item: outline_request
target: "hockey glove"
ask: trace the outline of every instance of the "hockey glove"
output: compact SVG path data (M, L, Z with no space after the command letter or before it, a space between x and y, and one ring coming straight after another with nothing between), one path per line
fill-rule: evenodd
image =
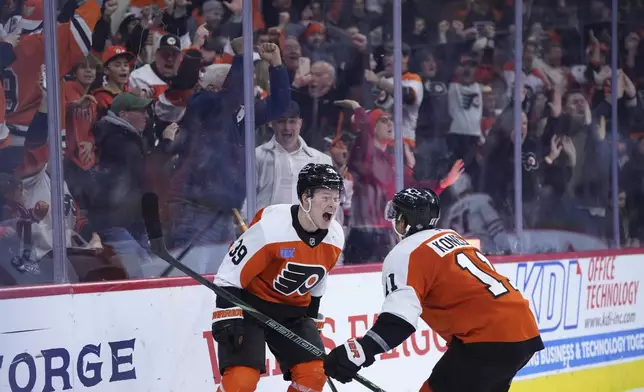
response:
M324 358L324 367L326 375L337 380L342 383L346 383L351 381L361 368L370 366L375 360L373 355L366 354L363 347L360 343L361 339L351 338L344 345L336 347Z
M236 307L232 307L230 308L216 308L213 313L212 322L212 334L215 341L223 346L229 346L235 351L239 350L243 344L244 330L244 321L242 308Z

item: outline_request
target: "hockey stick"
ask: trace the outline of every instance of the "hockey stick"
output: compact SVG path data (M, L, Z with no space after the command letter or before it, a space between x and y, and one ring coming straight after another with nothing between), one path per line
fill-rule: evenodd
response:
M218 295L239 307L256 319L317 357L322 358L327 354L323 351L271 318L260 312L232 294L216 285L172 257L166 248L163 239L158 207L158 198L156 194L148 192L143 195L142 200L142 212L149 238L151 250L159 257L195 280L202 285L207 287ZM384 390L360 375L356 373L355 380L373 392L385 392Z

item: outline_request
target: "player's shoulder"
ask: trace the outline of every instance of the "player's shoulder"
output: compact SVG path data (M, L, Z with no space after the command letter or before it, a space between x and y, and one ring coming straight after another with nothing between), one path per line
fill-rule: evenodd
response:
M276 204L265 207L257 213L261 215L253 220L253 227L258 226L258 229L262 231L267 244L276 243L280 243L296 241L299 239L293 227L293 205L289 204Z
M291 222L291 204L277 204L268 206L259 210L252 222L252 225L259 224L263 229L267 229L275 228L279 225L284 226L284 222Z
M385 266L402 262L408 262L414 253L422 252L428 242L442 232L447 231L448 230L432 229L430 230L423 230L405 238L393 247L386 257L383 263Z
M340 224L337 220L333 219L328 230L328 234L324 237L323 243L326 243L332 245L341 249L343 249L345 241L344 230Z
M424 230L414 234L404 239L392 249L385 259L385 263L393 263L399 260L409 260L416 255L423 257L437 255L441 258L450 253L458 249L467 248L472 248L474 247L455 231L447 229L432 229L430 230Z

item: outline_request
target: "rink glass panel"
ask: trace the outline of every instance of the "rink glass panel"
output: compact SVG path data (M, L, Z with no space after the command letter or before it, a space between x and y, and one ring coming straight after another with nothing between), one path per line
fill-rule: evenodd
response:
M523 22L515 23L514 10L503 2L474 1L468 11L455 2L402 2L402 43L393 41L394 7L367 2L285 2L256 2L265 8L253 10L253 46L269 41L278 42L290 77L292 97L299 105L302 118L301 135L309 147L331 157L348 181L341 219L347 235L344 263L380 262L396 239L381 217L385 202L396 189L396 154L402 154L405 183L434 187L446 176L457 157L464 159L470 184L462 178L440 195L443 205L440 226L454 228L473 240L478 240L487 253L538 253L567 250L587 250L621 246L639 247L643 224L637 201L641 195L641 174L636 163L644 150L638 128L641 105L637 68L639 42L634 50L639 3L622 1L618 4L621 16L617 38L610 35L611 4L595 1L587 8L570 0L557 10L537 0L525 2ZM62 150L49 154L50 168L61 167L65 183L60 186L66 196L52 202L47 185L36 193L27 179L21 181L32 209L40 201L51 202L46 219L57 219L60 227L79 229L70 214L89 218L90 229L77 244L69 236L48 234L50 242L37 260L41 275L16 272L14 257L23 257L25 247L15 222L10 219L1 246L6 247L2 285L54 282L54 267L66 273L56 281L67 282L179 275L147 251L144 227L137 220L140 193L127 191L138 185L99 166L90 170L79 170ZM185 197L186 177L215 178L215 174L188 172L173 176L183 163L174 155L164 164L145 165L145 184L160 194L166 244L176 256L192 246L183 260L201 273L213 273L232 239L240 233L229 204L222 208L212 195ZM393 139L380 150L355 147L364 135L356 128L353 110L335 106L333 101L352 98L363 108L395 112L395 104L403 106ZM617 156L613 155L612 94L606 102L598 93L611 94L606 70L595 79L584 70L594 54L588 47L597 39L600 65L611 66L611 47L618 45L619 65L636 89L635 105L622 114L623 97L618 101ZM397 99L365 78L365 70L380 72L391 60L391 51L407 66L402 86L413 86L418 79L424 94L414 132L405 132L413 99ZM246 222L255 212L244 210L247 184L255 188L257 211L259 172L238 169L255 160L255 149L273 139L272 125L255 127L253 144L243 144L243 154L224 163L230 178L218 178L220 189L231 189L241 181L244 185L239 208ZM514 113L514 37L517 25L523 25L523 67L530 59L539 72L530 71L522 80L527 86L521 112ZM375 190L351 165L352 158L370 151L373 172L393 180L393 186ZM270 87L267 63L258 60L242 79L254 82L254 89L236 87L237 91L263 98ZM562 96L561 115L574 118L554 129L562 149L552 165L546 162L554 143L550 134L556 93ZM521 147L521 166L514 160L515 119L526 113L527 131ZM23 155L3 148L3 166L14 167ZM104 251L84 250L94 231L100 237ZM618 159L618 203L613 203L613 160ZM5 70L2 77L11 111L12 76ZM574 121L585 121L584 100L590 108L591 125L586 130ZM449 106L449 88L455 89L455 102L462 104L457 114ZM478 90L469 83L451 86L462 78L472 71ZM40 230L51 230L52 225L31 222L32 237ZM196 131L197 143L205 150L214 144ZM146 142L152 146L165 127L158 125ZM480 107L480 117L466 115L464 107ZM472 207L463 202L463 190L471 189ZM59 106L61 121L66 115L68 102L61 100ZM113 206L131 221L114 220ZM404 138L402 153L394 148L396 137ZM515 169L521 169L522 185L515 184ZM470 126L479 120L481 139ZM67 252L50 252L54 245L64 247ZM69 80L57 81L61 94ZM109 183L109 196L97 185ZM574 168L571 162L570 142L575 150ZM53 203L58 203L60 213L52 216ZM521 213L517 219L516 200L521 200ZM377 121L387 121L385 116L371 116ZM453 115L463 123L453 126ZM394 42L394 51L382 44ZM106 208L96 208L98 202L106 202ZM615 221L613 204L620 210ZM472 218L471 210L484 211ZM61 60L60 45L54 54Z

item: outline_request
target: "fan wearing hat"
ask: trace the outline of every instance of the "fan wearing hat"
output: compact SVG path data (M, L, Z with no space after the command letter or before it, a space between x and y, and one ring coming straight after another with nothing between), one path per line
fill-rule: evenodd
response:
M102 87L95 89L92 93L97 100L99 117L103 117L107 112L115 96L128 90L128 81L132 68L133 62L136 56L121 46L111 46L105 50L102 57L102 61L104 66Z
M93 131L96 141L97 156L104 174L93 190L93 197L89 200L88 211L89 218L100 234L109 229L117 227L127 230L137 239L140 233L137 225L140 214L139 208L143 188L147 185L146 174L146 162L149 158L149 154L157 150L149 144L143 133L150 120L149 109L153 100L139 97L129 91L115 96L107 115L95 124ZM110 240L117 233L106 234L106 242Z
M155 61L133 71L129 79L129 86L131 91L136 90L140 91L139 95L151 98L155 101L155 118L167 124L179 121L185 112L188 97L192 92L199 79L199 75L202 64L202 55L200 51L193 48L189 48L182 52L179 37L173 34L166 34L161 39L155 54Z
M173 34L166 34L161 39L155 54L155 61L142 67L137 69L130 74L129 81L131 88L137 88L143 91L147 97L156 99L168 89L170 80L176 75L181 61L181 46L179 37Z
M351 207L352 230L347 239L344 264L356 264L383 259L389 250L391 245L389 233L384 230L386 222L381 213L385 207L380 203L395 193L396 177L393 151L390 146L394 139L392 116L378 107L367 112L358 102L351 100L334 101L335 105L351 110L354 114L354 125L358 133L349 154L348 166L354 177L354 195ZM410 158L405 154L404 186L415 186L429 188L439 194L454 183L463 171L462 161L457 161L447 176L439 181L414 181Z

